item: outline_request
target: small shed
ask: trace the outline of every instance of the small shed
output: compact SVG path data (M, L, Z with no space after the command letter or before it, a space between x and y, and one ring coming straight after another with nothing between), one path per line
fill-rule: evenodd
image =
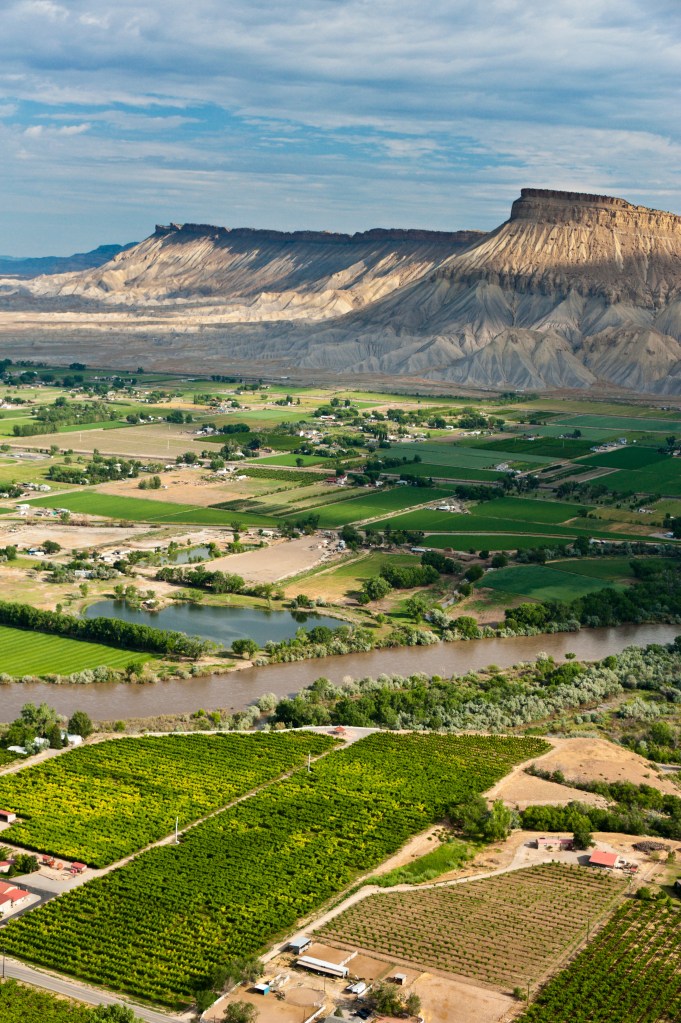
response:
M252 990L256 993L264 996L268 994L271 989L271 985L269 981L264 981L254 985Z
M399 986L404 986L407 981L407 975L403 973L395 973L393 979L394 983Z
M590 856L589 863L590 866L596 866L601 868L612 869L618 866L620 856L616 853L597 851Z
M306 936L301 936L291 940L288 945L288 949L298 955L302 954L311 944L311 939Z
M12 866L11 861L6 860L2 860L0 863L0 873L7 874Z
M7 823L14 823L16 820L16 813L12 811L0 809L0 821Z
M365 981L360 980L348 986L347 992L358 996L362 995L367 989L367 985Z
M86 864L78 862L73 862L70 868L72 874L80 874L84 872L87 868Z

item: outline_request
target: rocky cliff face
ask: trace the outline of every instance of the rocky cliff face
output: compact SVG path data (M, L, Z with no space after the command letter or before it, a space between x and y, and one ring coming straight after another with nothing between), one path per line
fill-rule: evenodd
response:
M373 231L351 236L309 232L284 233L192 225L160 227L149 239L98 269L0 286L0 304L12 307L25 329L57 330L67 320L72 337L85 330L119 336L154 336L153 359L163 362L164 337L174 344L182 333L194 364L214 365L217 358L314 371L395 375L480 387L581 388L612 386L662 394L681 394L681 217L605 196L524 188L507 221L490 234L466 232Z

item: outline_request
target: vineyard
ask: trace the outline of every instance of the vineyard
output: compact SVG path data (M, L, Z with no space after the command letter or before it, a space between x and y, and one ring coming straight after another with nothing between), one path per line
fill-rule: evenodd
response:
M623 895L627 884L578 867L547 864L445 888L433 888L373 895L357 903L329 923L321 933L330 940L354 949L358 948L428 968L442 970L505 989L537 981L585 931L589 920L592 924Z
M260 951L271 940L400 848L410 836L424 829L450 807L491 786L515 764L546 752L547 743L531 738L376 733L350 747L319 760L310 774L302 771L188 831L179 846L154 847L125 866L64 895L4 928L4 949L17 956L147 1000L176 1007L186 1005L214 968L231 958Z
M681 914L678 908L666 908L631 900L623 906L589 946L561 973L549 983L518 1023L673 1023L681 1018Z
M4 839L20 846L82 861L98 868L110 864L171 832L178 817L180 827L226 805L236 797L304 762L309 752L316 755L332 747L333 739L311 733L260 734L250 735L204 735L149 737L114 740L83 747L15 774L0 778L0 805L10 807L23 818L3 834Z

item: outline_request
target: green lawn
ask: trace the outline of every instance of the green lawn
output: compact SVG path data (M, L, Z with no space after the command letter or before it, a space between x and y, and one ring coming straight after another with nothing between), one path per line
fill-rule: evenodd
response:
M216 507L206 507L178 504L155 500L111 495L89 490L84 490L76 493L37 499L31 502L35 506L54 508L65 508L75 513L97 515L109 518L136 521L227 525L234 518L234 514ZM274 526L274 520L265 516L244 512L239 514L244 523L259 526Z
M123 668L131 662L139 663L150 660L150 655L133 651L45 633L41 633L0 626L0 672L16 676L31 675L66 674L100 666Z

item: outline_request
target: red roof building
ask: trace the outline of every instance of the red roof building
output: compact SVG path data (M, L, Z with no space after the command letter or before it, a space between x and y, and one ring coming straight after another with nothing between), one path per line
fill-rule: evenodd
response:
M614 868L618 865L619 859L619 855L616 853L612 853L597 851L590 856L589 865L607 868Z

